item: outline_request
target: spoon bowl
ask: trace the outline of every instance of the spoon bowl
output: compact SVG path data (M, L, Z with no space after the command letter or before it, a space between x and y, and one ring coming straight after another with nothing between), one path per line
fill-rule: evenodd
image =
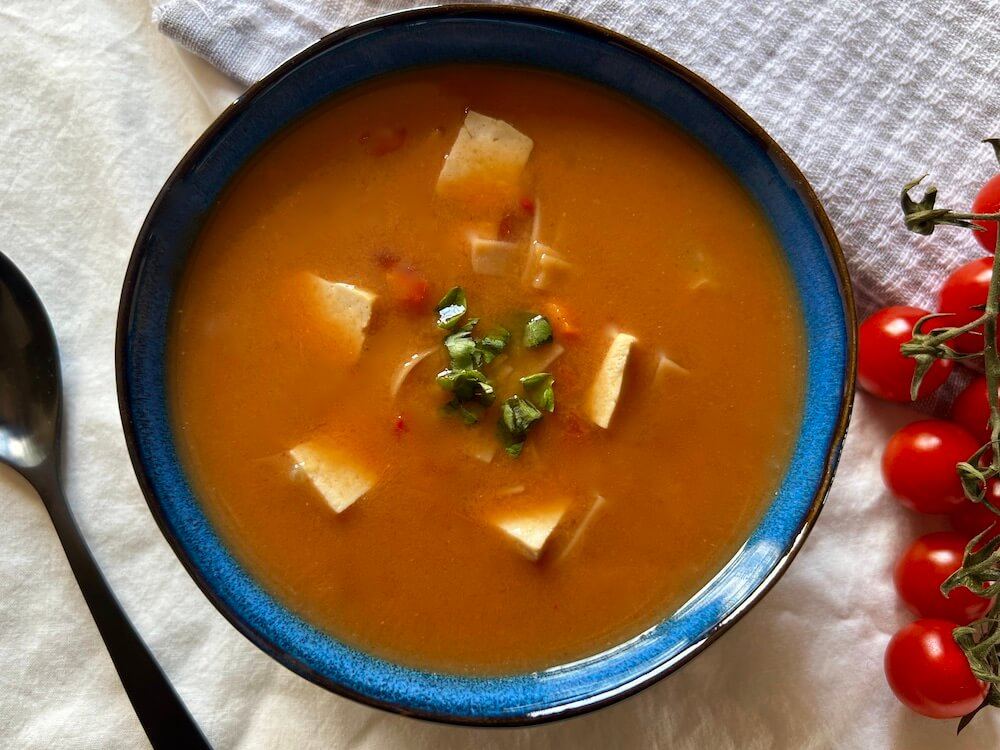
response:
M13 468L31 482L59 453L59 446L62 406L60 365L55 336L43 305L29 282L15 265L4 255L0 253L0 343L0 430L0 461Z

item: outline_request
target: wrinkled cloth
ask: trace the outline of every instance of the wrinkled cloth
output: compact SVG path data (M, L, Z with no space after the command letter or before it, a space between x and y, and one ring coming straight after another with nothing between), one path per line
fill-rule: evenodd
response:
M678 673L625 702L577 719L529 729L481 730L440 726L392 716L330 694L287 671L240 636L203 597L161 536L142 498L125 450L115 397L113 346L118 295L131 246L157 190L189 145L239 89L155 32L145 0L8 0L0 5L4 60L0 68L0 211L5 253L24 269L50 311L61 345L67 401L67 491L85 533L115 591L214 746L221 749L524 750L648 748L740 750L846 748L996 748L1000 735L999 719L983 714L956 740L953 723L922 719L898 705L883 681L881 659L889 635L910 619L892 592L889 571L896 556L917 534L942 524L904 512L883 490L877 460L888 434L917 413L859 396L837 480L818 523L795 563L763 601L719 641ZM928 168L941 178L945 199L967 203L976 183L993 170L988 157L973 146L996 122L996 15L986 4L947 1L933 5L763 3L679 2L648 8L586 2L573 7L590 18L629 31L706 75L750 111L787 147L820 191L848 253L869 247L904 255L922 270L911 293L890 280L877 257L865 273L892 300L929 297L947 253L972 258L976 246L960 234L936 235L927 242L907 234L896 219L895 193L903 180ZM148 747L38 499L14 473L0 469L0 747L30 750L128 750ZM322 9L329 26L391 6L350 1ZM853 148L839 147L838 131L849 132ZM869 70L873 65L897 83L887 85ZM206 18L221 6L200 0Z

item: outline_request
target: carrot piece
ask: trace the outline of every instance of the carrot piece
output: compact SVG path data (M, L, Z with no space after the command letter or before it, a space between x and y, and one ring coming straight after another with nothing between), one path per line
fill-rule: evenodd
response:
M567 339L571 340L579 337L580 331L565 306L554 302L548 302L542 305L541 310L549 321L557 338Z
M420 274L412 269L397 266L387 270L385 275L390 295L400 306L414 313L420 313L426 310L430 286L428 281Z

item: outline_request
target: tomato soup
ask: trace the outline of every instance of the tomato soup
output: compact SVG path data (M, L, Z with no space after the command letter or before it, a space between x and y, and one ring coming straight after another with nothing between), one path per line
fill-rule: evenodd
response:
M454 673L499 674L538 669L594 654L634 637L667 616L711 578L740 545L773 497L792 453L804 387L803 321L789 271L768 221L738 179L697 142L661 117L604 89L555 74L505 67L448 66L388 76L334 98L269 142L229 185L201 230L173 306L167 381L175 433L191 484L229 547L262 585L309 623L364 651L407 665Z

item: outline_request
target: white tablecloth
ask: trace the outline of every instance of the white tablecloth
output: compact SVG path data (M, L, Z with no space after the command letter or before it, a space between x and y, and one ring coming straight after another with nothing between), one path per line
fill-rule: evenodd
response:
M61 343L67 394L68 490L84 530L112 585L205 732L218 748L454 748L499 749L594 748L981 748L998 746L1000 720L984 715L956 740L953 723L920 719L896 704L884 683L880 660L889 635L908 619L893 594L887 573L894 557L915 535L936 525L901 510L882 490L877 459L888 433L916 413L859 397L841 469L825 511L798 560L766 599L718 643L677 674L624 703L575 720L524 730L474 730L432 725L391 716L326 693L280 667L235 632L201 595L163 541L143 501L126 455L115 400L113 349L115 316L124 268L137 230L162 180L229 94L219 78L154 32L145 0L7 0L0 7L4 59L0 71L0 202L3 250L28 273L48 306ZM148 747L80 595L39 501L11 471L0 472L0 747L73 750ZM903 174L872 174L887 215L894 211L895 192Z

